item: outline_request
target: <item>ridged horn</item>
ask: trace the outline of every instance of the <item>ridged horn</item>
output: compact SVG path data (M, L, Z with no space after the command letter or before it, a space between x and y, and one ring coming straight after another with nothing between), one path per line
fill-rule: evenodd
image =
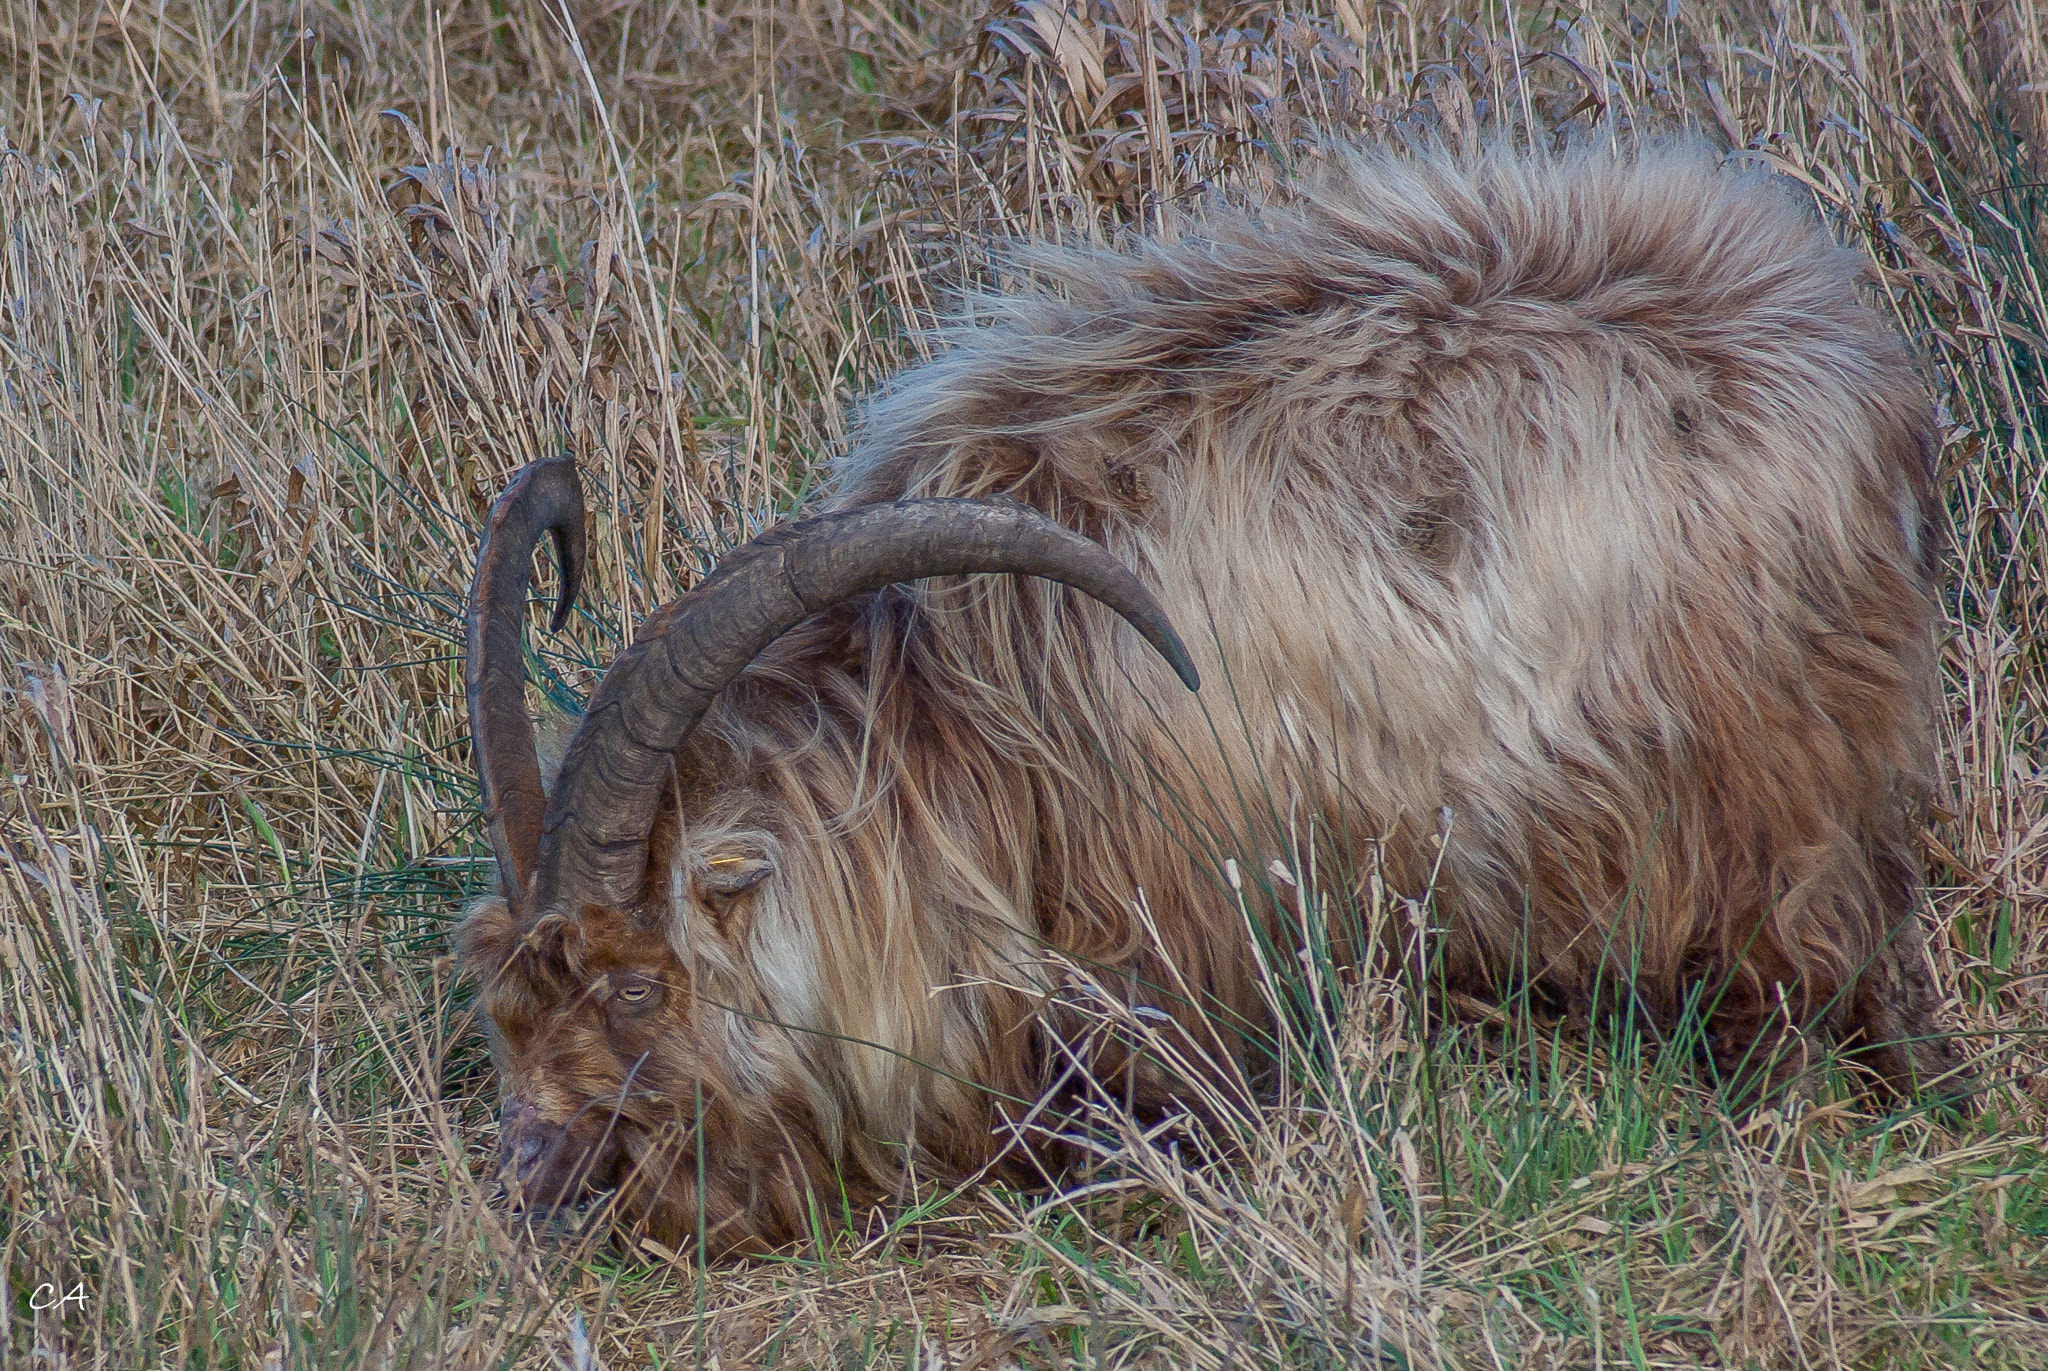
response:
M728 554L712 575L684 596L655 611L606 674L569 746L542 834L537 909L558 909L588 903L620 908L632 902L644 877L648 839L674 752L720 692L768 645L809 617L866 591L926 577L983 573L1018 573L1045 577L1086 593L1119 613L1161 654L1191 691L1200 684L1187 651L1154 596L1098 543L1021 504L930 498L863 507L806 520L766 533Z
M566 621L580 588L586 556L585 509L575 461L565 457L530 462L498 497L487 515L468 609L465 683L484 818L507 897L516 913L523 908L535 871L543 828L545 802L532 725L525 701L522 626L532 573L532 554L544 534L552 534L560 582L550 631L558 631Z

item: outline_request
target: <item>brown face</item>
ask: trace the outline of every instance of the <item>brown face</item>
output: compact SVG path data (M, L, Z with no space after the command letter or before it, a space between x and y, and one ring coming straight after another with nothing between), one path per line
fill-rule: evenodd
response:
M536 1210L576 1203L594 1188L610 1188L627 1180L628 1163L662 1151L660 1138L693 1127L698 1083L685 974L663 937L616 911L592 907L574 917L546 919L522 934L502 900L479 907L464 926L461 940L464 958L482 984L482 1003L490 1016L503 1096L500 1147L501 1174L516 1203Z
M591 906L574 917L550 917L521 932L502 899L481 904L464 925L460 940L464 960L481 984L503 1096L499 1157L501 1176L516 1206L542 1211L577 1203L595 1189L615 1189L619 1214L629 1227L677 1250L694 1249L700 1237L717 1256L763 1251L797 1236L805 1180L819 1160L800 1104L742 1091L694 1012L690 976L663 936L631 915Z

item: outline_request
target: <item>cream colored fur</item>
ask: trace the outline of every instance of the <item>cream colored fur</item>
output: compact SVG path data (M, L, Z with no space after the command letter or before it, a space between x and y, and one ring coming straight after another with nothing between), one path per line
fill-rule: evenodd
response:
M1693 987L1726 988L1712 1025L1727 1068L1776 1023L1835 1034L1903 1088L1953 1064L1945 1048L1879 1046L1932 1028L1935 1003L1914 915L1933 679L1931 417L1908 354L1859 294L1859 258L1833 243L1793 188L1679 149L1561 157L1346 154L1262 207L1215 210L1178 239L1124 251L1036 248L1019 257L1039 288L974 302L973 317L875 402L822 507L922 496L1018 497L1099 539L1158 591L1193 650L1207 688L1193 697L1114 614L1048 583L1004 576L885 590L812 621L761 656L678 757L683 786L655 847L675 873L670 943L694 983L693 1028L744 1094L841 1174L886 1191L913 1141L933 1167L965 1171L992 1155L994 1121L1053 1082L1061 1063L1031 988L1044 949L1060 948L1200 1032L1177 984L1225 1016L1260 1017L1243 919L1215 873L1224 855L1262 864L1303 832L1412 892L1437 879L1451 979L1481 994L1524 983L1583 1014L1596 980L1632 982L1645 1018L1668 1026ZM756 857L776 874L716 917L691 875ZM728 1219L737 1241L778 1241L765 1201ZM1132 911L1140 888L1159 923L1154 941Z

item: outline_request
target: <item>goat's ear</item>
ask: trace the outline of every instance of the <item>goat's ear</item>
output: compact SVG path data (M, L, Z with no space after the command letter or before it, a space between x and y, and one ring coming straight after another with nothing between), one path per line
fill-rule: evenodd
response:
M471 907L456 934L455 940L457 955L473 972L485 978L493 976L502 968L513 952L517 937L516 925L508 902L502 897L493 896L479 900Z
M713 859L693 873L694 896L721 924L739 900L773 874L773 864L764 858L735 856Z
M456 947L460 960L479 988L494 1060L503 1068L513 1047L512 1039L523 1041L543 1010L526 965L514 965L523 940L518 924L504 898L489 897L474 904L457 933Z

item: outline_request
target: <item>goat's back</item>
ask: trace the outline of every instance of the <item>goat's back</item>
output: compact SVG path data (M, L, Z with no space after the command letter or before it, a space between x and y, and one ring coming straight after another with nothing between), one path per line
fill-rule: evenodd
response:
M1903 348L1858 296L1859 258L1835 244L1781 182L1722 173L1697 151L1561 160L1348 157L1281 207L1220 212L1178 242L1134 251L1034 250L1023 258L1043 289L986 302L991 316L877 402L838 480L838 504L914 495L1017 495L1100 537L1160 588L1214 686L1201 703L1175 695L1137 640L1086 606L1061 611L1088 632L1039 644L1034 586L994 588L927 668L968 694L1008 678L1084 693L1082 674L1146 683L1118 697L1131 715L1158 708L1181 741L1206 738L1205 703L1226 754L1275 778L1324 771L1325 821L1360 838L1388 836L1391 866L1412 880L1435 868L1432 834L1451 829L1439 882L1453 900L1462 970L1485 976L1524 956L1564 986L1589 980L1614 914L1639 911L1628 956L1653 988L1750 950L1764 976L1839 986L1871 953L1913 886L1912 809L1921 787L1931 683L1929 406ZM1198 790L1227 786L1223 762L1195 746L1165 766ZM1055 658L991 676L985 655Z

